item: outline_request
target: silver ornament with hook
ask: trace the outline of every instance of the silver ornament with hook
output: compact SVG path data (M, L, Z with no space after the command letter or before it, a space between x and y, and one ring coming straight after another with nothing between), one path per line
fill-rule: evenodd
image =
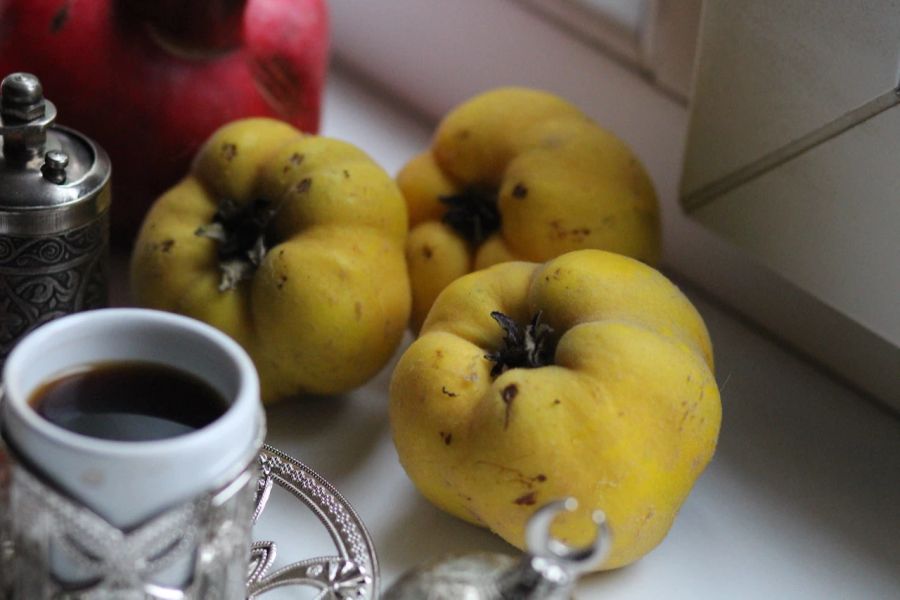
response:
M457 556L426 564L406 573L382 596L383 600L565 600L571 599L578 577L597 568L608 555L611 545L611 534L602 511L595 511L592 517L598 528L593 543L583 548L572 548L550 535L550 525L561 511L574 511L578 505L574 497L547 504L534 513L526 528L526 544L528 553L519 559L507 555L485 553Z

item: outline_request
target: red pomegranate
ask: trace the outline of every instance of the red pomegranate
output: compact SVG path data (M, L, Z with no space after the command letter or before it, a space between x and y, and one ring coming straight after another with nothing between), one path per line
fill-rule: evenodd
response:
M42 79L45 95L58 105L60 123L76 128L99 142L110 154L113 164L113 238L118 244L129 243L152 199L184 175L195 151L216 128L233 119L255 115L281 118L308 132L317 131L328 52L328 27L325 0L5 0L0 0L0 76L15 71L29 71Z

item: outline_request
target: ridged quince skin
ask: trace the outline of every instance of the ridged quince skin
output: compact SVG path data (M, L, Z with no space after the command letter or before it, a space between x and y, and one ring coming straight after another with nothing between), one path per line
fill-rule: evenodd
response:
M139 305L185 314L214 325L242 344L254 361L260 375L264 399L269 400L302 392L332 394L347 391L365 382L383 367L398 345L407 326L410 307L410 292L403 250L407 227L406 205L394 181L362 151L346 142L304 134L278 120L256 118L236 121L219 129L198 153L188 176L158 199L144 221L132 256L131 275L133 297Z
M511 543L523 548L525 523L538 506L573 495L579 502L579 511L556 518L554 536L579 547L593 539L592 510L603 510L613 535L613 548L602 568L615 568L638 559L662 541L693 485L714 454L721 420L721 405L714 375L711 343L703 321L689 300L662 274L637 260L596 249L570 252L544 264L509 262L464 276L447 287L436 300L417 339L400 358L390 385L390 420L400 461L421 493L439 507L460 518L489 528Z
M450 282L466 273L508 260L546 261L566 252L584 248L596 248L627 255L655 265L660 253L660 227L654 186L637 158L621 140L596 124L570 103L548 92L514 87L492 90L472 98L448 113L436 129L430 149L410 160L396 178L408 204L411 229L406 251L413 291L412 327L418 330L436 296Z

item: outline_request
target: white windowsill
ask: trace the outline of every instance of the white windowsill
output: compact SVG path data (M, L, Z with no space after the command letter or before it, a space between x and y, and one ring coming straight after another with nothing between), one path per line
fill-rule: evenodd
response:
M760 599L895 598L900 590L900 485L900 422L760 334L689 287L687 291L709 325L716 349L717 370L724 402L724 422L717 456L686 502L669 536L656 550L631 567L586 578L578 587L578 599ZM386 411L390 365L373 382L344 397L307 399L276 405L268 409L269 442L297 457L329 479L355 505L375 540L385 585L412 565L453 552L494 551L513 553L513 549L493 535L445 515L420 497L402 471L392 445ZM427 143L431 127L339 67L333 70L327 89L323 133L356 143L392 173ZM272 508L258 528L255 539L274 539L279 543L279 564L330 552L326 536L309 514L299 518L275 497ZM121 256L115 267L114 302L127 303ZM296 598L287 589L281 598Z

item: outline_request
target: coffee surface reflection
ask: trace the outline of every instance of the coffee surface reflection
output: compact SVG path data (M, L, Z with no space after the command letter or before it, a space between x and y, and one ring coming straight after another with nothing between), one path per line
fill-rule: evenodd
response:
M227 411L229 404L212 386L190 373L158 363L139 361L122 361L93 364L69 370L41 385L29 399L29 403L38 414L51 423L75 433L95 438L119 441L153 441L166 439L189 433L212 423Z

